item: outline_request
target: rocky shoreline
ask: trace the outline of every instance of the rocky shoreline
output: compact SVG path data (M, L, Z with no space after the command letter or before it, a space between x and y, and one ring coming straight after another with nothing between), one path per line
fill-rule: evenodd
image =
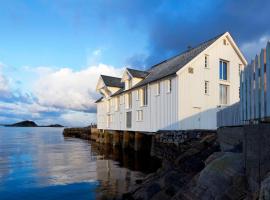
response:
M167 152L169 149L173 149L169 154L172 156L163 157L163 164L161 168L156 172L147 176L145 179L140 181L141 183L139 184L128 193L123 195L123 199L133 200L136 199L144 200L153 199L183 199L179 195L183 195L183 191L187 190L187 186L194 181L198 173L204 169L206 165L210 162L209 156L215 152L219 151L219 146L216 139L217 139L216 134L212 134L201 138L202 139L194 140L181 144L182 145L169 144L163 145ZM171 154L178 155L177 158Z

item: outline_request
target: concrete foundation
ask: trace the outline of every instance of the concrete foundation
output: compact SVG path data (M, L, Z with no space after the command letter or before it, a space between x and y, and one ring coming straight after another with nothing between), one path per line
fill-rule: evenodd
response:
M124 131L123 136L122 148L124 148L124 149L129 147L129 138L130 140L129 135L131 134L127 131Z
M218 140L220 145L221 151L226 152L242 152L243 150L244 129L243 127L242 127L226 127L218 129L217 134L218 132Z
M144 134L139 132L135 132L134 146L134 150L137 151L139 151L143 149L143 142Z
M113 134L113 142L112 143L114 147L119 146L121 144L120 139L120 132L118 131L114 131Z
M106 144L110 144L110 132L109 131L105 131L104 134L104 138L103 143Z

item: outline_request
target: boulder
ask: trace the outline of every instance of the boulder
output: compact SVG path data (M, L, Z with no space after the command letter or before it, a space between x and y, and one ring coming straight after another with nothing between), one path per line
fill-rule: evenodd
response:
M190 187L185 193L179 194L177 199L198 199L207 200L212 199L219 200L223 199L234 200L241 199L246 196L245 179L244 163L243 159L243 155L239 153L232 153L228 152L216 159L211 162L200 172L195 186Z

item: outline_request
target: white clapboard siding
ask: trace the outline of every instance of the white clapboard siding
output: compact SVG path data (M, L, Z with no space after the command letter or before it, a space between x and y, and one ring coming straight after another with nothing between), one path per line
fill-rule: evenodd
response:
M256 122L264 121L270 118L270 42L268 42L266 48L261 50L260 54L255 56L255 59L251 61L240 74L240 102L232 105L219 111L217 117L218 117L217 121L218 127L227 126L236 126L244 124L248 124Z

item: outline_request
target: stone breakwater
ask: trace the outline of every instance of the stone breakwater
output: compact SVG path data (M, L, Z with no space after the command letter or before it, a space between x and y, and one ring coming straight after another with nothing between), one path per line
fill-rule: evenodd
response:
M87 128L65 128L63 132L63 135L66 137L72 137L84 139L88 140L91 139L91 128L85 127Z

